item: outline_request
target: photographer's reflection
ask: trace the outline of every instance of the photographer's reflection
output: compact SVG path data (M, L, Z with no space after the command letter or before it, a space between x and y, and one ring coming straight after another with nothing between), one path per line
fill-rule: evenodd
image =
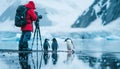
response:
M58 59L58 55L57 52L53 52L52 55L52 60L54 66L56 64Z
M24 52L20 53L19 54L19 62L21 66L21 69L31 69L31 66L30 66L28 61L29 53L24 53L26 52L22 53Z
M44 52L43 57L45 65L47 65L49 58L48 52Z

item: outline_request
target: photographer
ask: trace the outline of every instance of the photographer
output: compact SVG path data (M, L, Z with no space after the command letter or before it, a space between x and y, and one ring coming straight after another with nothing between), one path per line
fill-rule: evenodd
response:
M19 49L20 51L23 50L21 51L26 50L31 50L33 49L29 49L28 45L28 41L29 41L31 36L31 32L33 32L33 24L32 24L34 20L35 22L38 18L34 10L35 10L35 5L33 1L29 1L28 4L23 5L28 8L26 15L26 20L27 22L25 26L21 27L22 34L19 42Z

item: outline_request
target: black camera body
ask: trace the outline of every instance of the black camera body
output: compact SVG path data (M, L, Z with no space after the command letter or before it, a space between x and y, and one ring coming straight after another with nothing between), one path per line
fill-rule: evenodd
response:
M42 19L42 15L38 15L38 17L37 15L38 19Z
M36 15L37 15L38 19L42 19L42 15L38 15L38 12L35 11Z
M38 15L38 12L35 11L35 12L37 16L37 21L36 19L35 24L36 28L39 28L39 19L42 19L42 15Z

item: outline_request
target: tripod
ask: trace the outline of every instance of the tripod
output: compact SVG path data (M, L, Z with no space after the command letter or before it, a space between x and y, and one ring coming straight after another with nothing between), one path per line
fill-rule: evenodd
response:
M35 23L35 28L36 26L33 38L31 50L33 48L34 40L35 40L35 36L36 36L37 42L37 52L38 50L38 39L40 39L41 49L42 51L42 41L40 29L39 23L39 19L43 19L42 18L41 14L39 17L38 12L35 12L38 17Z
M35 27L36 26L33 38L31 50L33 48L35 37L36 35L36 37L37 43L36 41L37 45L37 51L38 49L38 39L40 39L41 48L42 50L42 41L40 29L39 23L39 19L37 19L35 23Z
M40 66L38 62L38 44L40 39L40 44L41 44L41 50L44 49L42 48L42 38L41 38L40 26L39 26L39 19L36 20L35 25L37 27L35 28L34 36L33 36L32 47L31 47L31 50L33 48L34 42L36 36L37 54L36 54L37 55L37 61L36 62L37 65L36 66L37 66L37 69L38 69L38 65L39 65L39 69L41 68L42 57L41 57L41 60L40 60ZM35 66L34 69L35 69ZM42 55L41 55L42 56Z

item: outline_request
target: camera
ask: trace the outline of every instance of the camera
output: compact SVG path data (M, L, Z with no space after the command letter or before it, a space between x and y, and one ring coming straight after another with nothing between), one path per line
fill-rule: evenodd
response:
M38 19L42 19L42 15L38 15Z
M36 15L37 15L38 19L42 19L42 15L38 15L38 12L35 11Z
M38 18L37 19L35 23L36 28L39 28L39 19L42 19L42 15L38 15L38 12L35 11L36 14Z

